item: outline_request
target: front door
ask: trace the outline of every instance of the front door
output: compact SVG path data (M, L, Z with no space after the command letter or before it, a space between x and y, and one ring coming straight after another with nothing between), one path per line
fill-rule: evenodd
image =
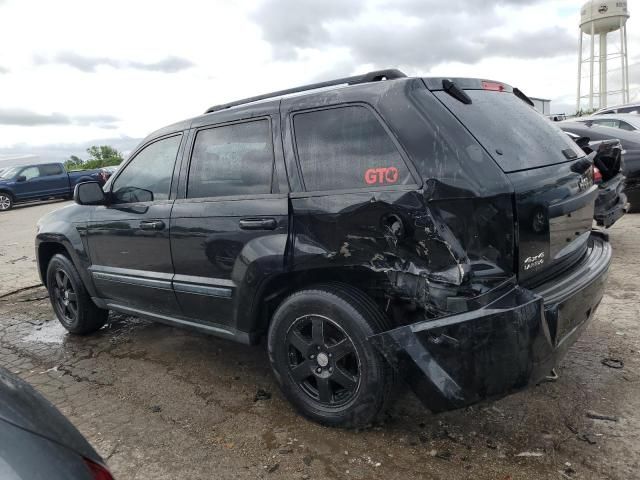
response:
M33 198L41 198L42 190L42 184L40 181L40 169L36 166L29 166L21 170L16 177L14 187L15 196L17 200L27 200Z
M173 270L170 247L170 217L173 201L170 196L173 173L183 134L176 134L152 141L141 148L120 171L110 186L108 205L95 207L89 222L87 235L92 265L90 269L99 296L115 309L170 315L179 313L172 286Z
M248 326L243 324L243 312L248 311L263 277L282 271L288 228L288 201L286 192L279 192L273 178L274 144L277 158L281 159L280 142L272 141L279 136L277 114L216 125L205 125L195 131L189 169L181 199L176 200L171 219L171 244L175 270L174 288L184 316L191 320L220 330L218 334L236 336L248 330Z

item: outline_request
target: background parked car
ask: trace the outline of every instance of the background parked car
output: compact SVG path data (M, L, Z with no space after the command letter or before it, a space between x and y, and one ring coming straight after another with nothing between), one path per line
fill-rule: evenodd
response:
M592 124L607 127L616 128L629 131L640 131L640 115L620 113L618 114L604 114L587 117L581 117L574 120L586 124Z
M636 102L637 103L632 103L621 105L609 107L605 107L596 111L593 115L598 115L614 113L625 113L640 114L640 103Z
M88 170L67 172L62 163L47 163L12 167L0 174L0 211L10 210L16 203L54 198L71 198L76 184L81 182L98 180L99 170Z
M583 150L594 164L593 175L594 183L598 185L599 191L594 210L594 218L599 226L610 227L628 211L627 197L624 192L625 178L621 171L622 163L622 147L618 139L593 141L586 137L581 137L570 132L566 132Z
M104 461L76 428L49 402L32 387L28 384L4 369L0 368L0 477L4 480L27 480L38 479L59 480L112 480L112 476L107 469Z
M626 194L631 207L631 211L638 211L640 208L640 132L636 131L630 131L597 125L583 123L576 121L557 122L557 124L563 131L572 133L582 137L587 137L592 141L615 139L619 140L623 149L622 153L623 159L622 173L626 177L624 193Z

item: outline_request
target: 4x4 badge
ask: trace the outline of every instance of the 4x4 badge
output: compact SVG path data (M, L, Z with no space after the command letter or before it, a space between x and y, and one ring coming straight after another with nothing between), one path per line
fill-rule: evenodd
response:
M397 167L380 167L378 168L371 168L366 171L364 177L366 183L369 184L392 184L397 182L399 174Z

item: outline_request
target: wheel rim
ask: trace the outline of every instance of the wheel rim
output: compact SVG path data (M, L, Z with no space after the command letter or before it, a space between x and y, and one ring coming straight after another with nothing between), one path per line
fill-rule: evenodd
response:
M288 358L289 375L307 397L325 406L332 407L339 407L351 401L357 393L360 385L361 364L357 351L351 339L341 327L329 318L318 315L307 315L296 319L287 333L285 342Z
M77 295L74 289L71 281L67 273L61 269L55 270L54 279L54 284L52 288L55 304L57 309L60 314L60 320L67 325L75 324L78 314Z
M5 195L0 195L0 210L5 210L9 209L11 205L11 201L9 197Z

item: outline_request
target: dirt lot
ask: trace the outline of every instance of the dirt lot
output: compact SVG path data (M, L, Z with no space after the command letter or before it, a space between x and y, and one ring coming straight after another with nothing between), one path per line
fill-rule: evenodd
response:
M112 315L108 326L92 337L68 336L54 317L42 286L0 298L0 363L33 384L72 420L104 457L118 479L282 478L287 479L343 478L428 479L623 479L640 478L640 291L640 215L628 215L610 231L615 253L608 290L593 322L559 367L560 379L511 396L500 401L433 416L418 403L409 391L404 391L383 421L368 431L354 432L323 428L298 417L280 395L272 377L264 347L245 346L128 317ZM8 261L17 255L33 268L32 255L13 250L14 232L20 225L32 232L36 217L42 214L43 206L20 209L0 217L1 275L11 275L17 263ZM612 420L589 419L590 411L612 416ZM32 250L31 238L15 247Z

